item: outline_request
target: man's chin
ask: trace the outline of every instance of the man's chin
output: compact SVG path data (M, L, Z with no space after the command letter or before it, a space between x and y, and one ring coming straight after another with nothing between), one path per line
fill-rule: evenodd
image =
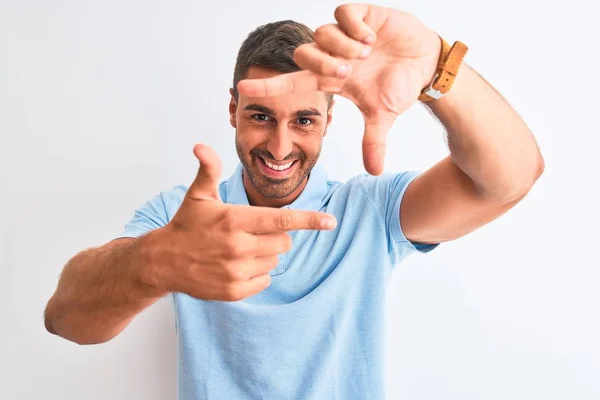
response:
M298 185L291 185L292 182L296 182L295 177L292 177L280 179L274 179L263 175L259 173L260 178L254 180L253 184L254 186L260 194L268 198L280 199L288 196L292 194L297 186Z
M292 195L304 181L308 175L304 169L307 160L297 160L291 168L294 170L290 175L278 176L265 171L263 161L259 160L258 156L252 155L248 165L245 165L245 169L247 170L249 179L256 191L266 198L277 199L282 199ZM262 167L259 163L263 163Z

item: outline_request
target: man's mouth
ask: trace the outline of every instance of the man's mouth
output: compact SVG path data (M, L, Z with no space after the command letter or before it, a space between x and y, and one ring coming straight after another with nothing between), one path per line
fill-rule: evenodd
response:
M276 171L284 171L290 168L296 160L283 164L279 163L274 163L267 160L261 157L261 158L266 165L268 167Z
M258 156L261 168L266 175L277 178L285 178L289 176L295 168L299 160L296 160L284 162L274 162L266 159L262 157Z

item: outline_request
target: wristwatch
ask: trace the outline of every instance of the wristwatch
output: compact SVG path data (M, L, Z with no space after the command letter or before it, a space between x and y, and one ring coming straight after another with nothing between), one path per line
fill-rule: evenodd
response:
M441 98L449 91L453 84L459 69L469 48L463 43L459 41L453 43L452 47L440 36L442 44L437 69L429 85L423 89L418 99L424 102L436 100Z

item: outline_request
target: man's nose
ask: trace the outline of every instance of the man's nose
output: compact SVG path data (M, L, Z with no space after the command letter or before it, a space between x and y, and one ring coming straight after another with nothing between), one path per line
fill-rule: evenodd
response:
M279 125L272 131L267 144L267 149L273 156L277 160L282 160L293 151L293 143L289 132L287 126L283 125Z

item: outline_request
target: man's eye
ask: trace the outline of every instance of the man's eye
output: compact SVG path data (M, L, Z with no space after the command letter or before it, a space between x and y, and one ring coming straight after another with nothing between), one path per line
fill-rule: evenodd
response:
M308 118L302 117L303 118L298 118L298 122L300 125L307 126L313 123L313 121L312 120Z
M252 118L258 121L267 121L269 120L269 116L265 114L255 114L251 116L253 117Z

